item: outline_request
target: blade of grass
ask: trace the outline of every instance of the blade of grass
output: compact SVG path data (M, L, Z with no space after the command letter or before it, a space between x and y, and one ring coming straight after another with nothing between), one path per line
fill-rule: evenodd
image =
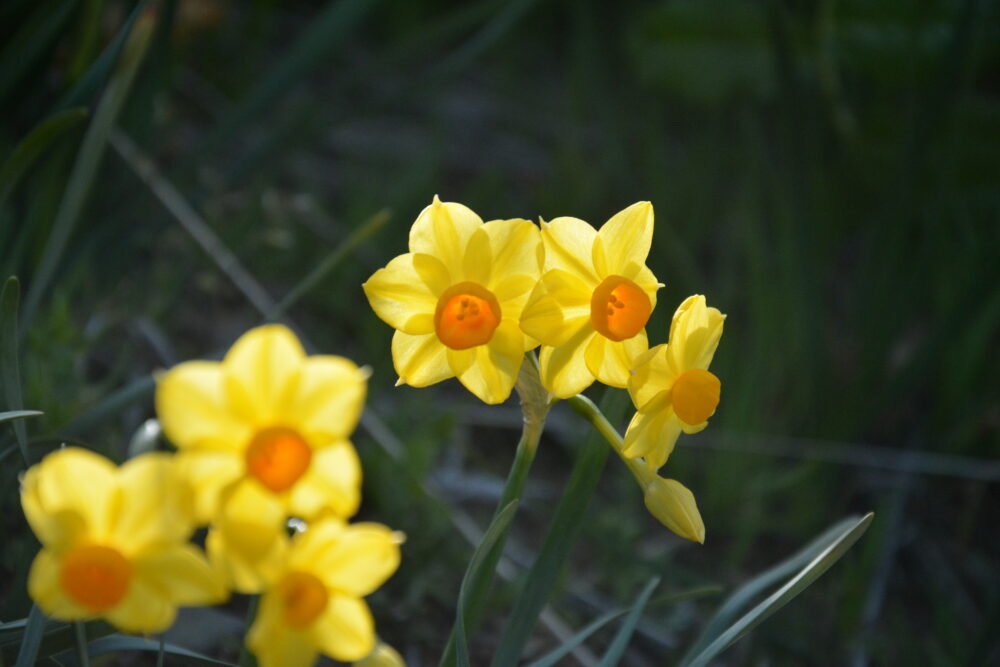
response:
M23 403L19 373L18 346L18 307L20 291L19 280L15 277L10 277L6 282L0 296L0 367L0 371L7 407L14 412L22 411ZM22 420L15 420L13 425L17 442L26 466L31 464L28 448L27 430Z
M465 43L454 51L451 55L437 66L432 75L434 77L444 77L455 73L463 69L503 38L527 13L539 0L516 0L507 3L499 13Z
M87 130L73 166L40 263L31 281L23 310L22 334L31 321L60 263L68 242L97 175L111 129L122 108L155 29L156 14L146 14L137 22L126 44L123 56L99 102L92 121Z
M80 621L73 623L75 632L77 653L78 659L81 667L90 667L87 638L84 623Z
M108 420L120 415L123 409L135 403L148 400L153 396L155 389L155 380L151 375L139 379L107 396L96 405L70 422L59 431L61 435L74 437L84 435Z
M503 542L518 505L519 501L515 498L497 513L473 554L461 583L456 614L455 635L455 658L459 667L470 667L466 633L465 612L472 599L473 592L471 588L474 582L483 578L483 570L495 568L495 561L489 557Z
M23 174L50 145L67 131L75 127L87 117L87 110L83 108L73 108L53 114L40 123L23 139L19 143L0 169L0 207L17 184Z
M847 521L841 523L842 529L835 534L825 533L826 542L818 544L820 551L807 565L775 592L718 634L709 635L696 643L695 647L681 661L681 667L704 667L719 654L802 592L840 559L868 528L874 515L870 513L859 519L851 519L849 525L844 526ZM720 624L710 622L710 627L714 629ZM800 554L796 554L791 560L802 558Z
M605 654L598 667L613 667L619 663L628 645L645 608L653 591L659 583L660 577L653 577L648 583L639 596Z
M15 667L32 667L36 661L44 629L46 618L42 611L34 604L29 614L20 646Z
M506 626L499 641L497 651L492 662L493 667L498 667L517 664L541 611L551 594L570 548L576 540L582 528L590 499L597 485L609 452L608 444L598 432L591 429L578 456L565 491L555 512L541 549L524 583L523 588L512 609ZM625 392L606 390L601 402L601 409L614 422L622 418L627 400Z
M14 411L0 412L0 422L13 420L43 415L44 413L40 411L30 410L18 410Z
M138 651L159 652L161 648L161 640L142 637L117 634L113 634L93 641L89 644L87 652L90 658L107 654L128 651ZM233 663L215 659L170 643L163 643L162 651L167 654L178 658L188 665L203 665L207 667L238 667ZM59 656L64 665L80 665L80 663L65 656Z

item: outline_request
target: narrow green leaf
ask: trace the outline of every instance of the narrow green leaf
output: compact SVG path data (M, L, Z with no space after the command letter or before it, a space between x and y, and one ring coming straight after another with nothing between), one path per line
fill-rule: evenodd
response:
M30 410L18 410L16 411L0 412L0 422L30 417L43 415L44 413L40 411Z
M91 657L126 651L144 651L161 652L161 640L142 637L118 634L113 634L90 642L87 653ZM162 650L166 654L180 658L186 664L195 665L231 667L238 667L233 663L215 659L170 643L163 643ZM80 665L67 656L59 656L61 661L67 665Z
M26 137L20 141L0 169L0 205L1 207L24 173L47 148L64 133L80 124L87 116L87 110L83 108L73 108L53 114L34 127Z
M125 101L154 31L156 19L154 14L147 14L142 21L138 21L126 44L125 51L98 104L91 123L86 132L72 169L39 265L29 287L22 316L22 329L29 325L61 261L64 252L97 174L107 143L108 136Z
M88 97L104 86L106 79L117 61L136 22L145 10L151 0L139 0L126 21L116 35L75 86L64 95L55 105L55 110L61 110L84 103Z
M681 663L682 667L704 667L719 654L744 635L776 612L809 586L839 560L867 529L874 516L872 512L859 519L856 519L838 534L832 536L814 558L792 578L781 587L713 639L707 646L691 658L686 657Z
M95 428L121 414L122 409L139 402L148 401L155 393L155 379L151 376L146 376L138 379L126 386L105 397L97 404L62 428L60 433L65 436L77 437L87 434Z
M36 662L46 620L45 614L34 604L28 616L17 659L14 667L32 667Z
M515 0L505 4L499 13L465 43L459 47L435 69L434 76L446 76L459 72L467 67L504 37L528 12L537 2L537 0Z
M506 535L510 524L516 511L519 501L515 499L505 506L494 518L473 554L461 583L456 613L455 648L455 658L459 667L470 667L470 662L466 635L465 618L466 607L470 601L470 582L483 578L481 570L490 563L496 563L489 557Z
M619 663L627 648L632 636L653 591L659 583L660 577L654 577L643 590L636 601L601 661L598 667L613 667Z
M551 667L557 663L599 630L608 624L630 612L633 607L626 607L605 613L587 625L565 642L534 662L530 663L527 667ZM718 587L710 586L658 597L649 603L646 607L660 606L717 594L721 591Z
M42 636L37 651L37 659L48 658L56 654L62 653L74 660L73 651L76 641L74 624L51 621L46 622L42 630ZM28 623L31 617L0 626L0 655L5 659L13 659L22 645ZM88 638L96 639L116 632L114 627L104 621L96 620L85 623Z
M0 99L6 98L8 94L29 71L42 56L50 51L51 44L72 14L76 4L76 1L58 0L43 4L39 3L34 14L24 22L14 35L7 41L0 53Z
M23 408L18 357L18 307L20 291L19 280L15 277L10 277L6 282L0 296L0 371L6 405L11 411L4 414L21 412ZM30 465L27 431L23 421L17 419L13 424L18 445L25 463Z
M493 667L516 665L559 576L571 546L575 543L584 524L588 505L598 483L608 455L611 449L597 430L590 430L579 453L569 481L553 517L541 549L532 566L507 621L492 662ZM628 395L616 390L606 390L601 401L601 410L614 424L623 417Z

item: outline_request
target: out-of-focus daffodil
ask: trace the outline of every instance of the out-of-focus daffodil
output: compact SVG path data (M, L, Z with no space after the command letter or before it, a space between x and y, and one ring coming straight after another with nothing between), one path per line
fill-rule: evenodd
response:
M409 232L409 252L393 259L386 267L376 272L363 286L370 303L377 315L396 330L392 342L392 358L401 383L421 388L455 376L470 391L489 405L503 402L511 393L525 352L538 345L517 326L523 306L539 277L541 266L541 245L537 226L523 219L484 221L471 210L458 203L443 203L435 196L433 203L422 211Z
M624 455L630 458L642 457L653 470L657 469L666 462L681 432L692 434L704 430L720 401L721 381L708 370L722 333L725 316L716 308L707 307L704 296L696 295L688 298L679 306L673 318L667 344L656 346L634 360L634 372L628 384L629 392L637 411L630 423L625 436Z
M47 615L60 620L71 621L102 617L125 632L148 633L163 631L173 622L178 606L215 604L224 601L227 595L201 551L187 541L195 526L188 486L170 454L150 453L132 459L119 468L101 455L72 446L52 453L26 472L21 483L21 503L28 522L43 546L32 564L28 582L29 594Z
M257 616L247 638L247 644L256 656L261 667L305 667L313 664L319 652L339 661L357 661L370 654L376 645L373 619L363 597L377 589L397 568L400 560L400 535L379 524L364 523L348 525L337 519L328 518L311 523L306 530L292 539L282 566L271 578L271 583L262 597Z
M632 359L648 349L645 326L655 305L657 289L661 286L645 264L650 249L653 229L653 208L649 202L639 202L616 214L598 231L582 220L563 216L542 224L541 236L545 251L543 276L530 297L521 317L521 330L542 343L540 359L542 383L558 398L568 398L584 390L596 379L611 386L627 386Z
M280 557L279 535L286 515L309 519L325 511L345 518L355 514L360 501L361 467L349 436L360 418L366 391L367 372L345 358L333 356L306 356L294 333L281 325L269 325L253 329L237 340L222 362L193 361L181 364L157 378L156 409L165 434L179 449L178 461L194 488L197 517L201 523L214 523L207 544L213 562L229 575L231 584L240 592L258 591L269 564Z

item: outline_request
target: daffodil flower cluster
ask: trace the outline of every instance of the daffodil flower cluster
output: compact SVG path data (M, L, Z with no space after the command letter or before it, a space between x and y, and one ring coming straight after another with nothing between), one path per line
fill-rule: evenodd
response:
M644 491L647 507L662 523L689 540L704 541L704 527L692 494L678 482L661 478L655 472L665 464L681 432L695 433L706 427L719 402L721 383L708 369L722 331L723 316L700 296L688 297L676 311L667 343L649 348L646 327L662 286L646 264L655 225L652 204L638 202L613 216L598 230L578 218L560 217L536 226L523 219L485 221L462 204L441 202L437 197L415 220L409 235L409 252L394 258L363 285L375 314L395 329L391 356L401 384L423 387L454 377L485 403L498 404L509 398L526 352L540 346L538 360L541 385L555 399L571 399L597 381L612 387L627 388L637 409L618 453L626 459Z
M246 639L262 667L311 666L320 652L340 661L360 661L376 649L374 622L363 597L377 589L399 566L401 535L375 523L347 523L360 504L361 466L349 438L360 417L365 399L367 372L344 357L306 355L294 334L283 326L269 325L249 331L234 344L222 362L194 361L181 364L157 377L156 408L164 433L179 453L149 453L129 460L119 468L101 456L76 447L54 452L24 474L21 496L24 513L43 546L30 572L29 593L47 615L66 621L102 617L126 632L156 633L169 627L179 606L224 602L230 591L262 594L259 611ZM187 541L197 526L208 526L206 554ZM293 516L301 530L289 537L288 520Z

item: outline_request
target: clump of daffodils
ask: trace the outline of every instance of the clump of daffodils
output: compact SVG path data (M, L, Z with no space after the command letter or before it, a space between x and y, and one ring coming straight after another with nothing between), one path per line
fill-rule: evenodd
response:
M375 313L395 330L391 355L401 384L422 387L456 376L475 396L490 404L506 401L515 383L524 353L539 347L539 381L551 398L571 399L597 381L612 387L627 388L636 409L623 443L615 447L637 479L650 512L677 535L703 543L704 526L692 493L678 481L660 477L657 471L665 464L681 433L696 433L706 427L720 400L721 382L708 369L721 335L724 316L701 296L688 297L676 311L667 342L649 349L646 326L657 302L657 291L663 286L646 264L655 227L652 204L639 201L611 217L599 230L572 216L556 218L538 227L521 219L486 222L462 204L442 202L435 197L410 228L409 252L396 257L364 283L365 292Z
M65 621L103 618L125 632L154 633L170 627L179 606L216 604L225 600L231 591L262 594L261 608L246 640L263 667L312 665L320 653L341 661L361 661L378 648L373 619L363 598L379 587L399 566L402 535L376 523L348 523L360 504L361 465L350 439L365 402L367 372L341 356L307 356L294 334L283 326L269 325L249 331L234 344L222 362L186 362L157 377L156 409L166 437L178 448L178 454L149 453L127 461L119 468L103 457L80 448L59 449L25 472L20 496L25 515L43 546L31 569L28 592L47 615ZM188 541L197 526L208 526L207 555ZM291 517L302 530L290 538L287 526Z

